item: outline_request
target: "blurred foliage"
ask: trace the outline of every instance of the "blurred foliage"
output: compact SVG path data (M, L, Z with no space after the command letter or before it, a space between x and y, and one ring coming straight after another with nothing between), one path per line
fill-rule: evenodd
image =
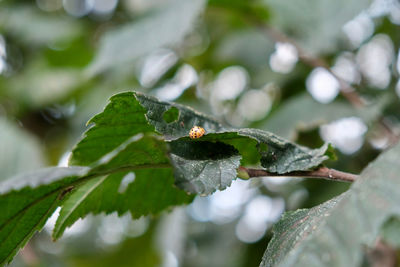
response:
M0 122L0 130L2 138L0 140L0 147L2 152L0 160L0 166L3 175L2 178L6 178L21 172L37 169L46 165L41 145L37 139L30 133L23 130L16 124L1 117Z
M387 126L399 134L400 120L397 52L400 39L394 13L397 7L385 7L382 2L365 0L360 1L296 0L251 0L247 1L205 0L186 1L182 0L120 0L99 12L102 1L74 1L48 0L24 1L2 0L0 4L0 161L2 180L19 173L54 165L65 166L73 146L81 137L89 118L101 111L111 95L133 89L190 106L234 127L251 127L267 130L313 149L325 143L319 127L346 117L360 117L369 129L362 136L362 146L350 155L337 150L338 161L326 164L342 171L359 173L389 145ZM41 239L51 239L47 231L35 236L27 248L16 257L12 266L172 266L176 262L183 266L258 266L271 235L271 222L261 240L251 244L239 240L236 235L238 222L245 214L250 200L239 206L240 214L228 223L218 224L209 219L202 223L188 212L184 212L180 221L182 228L170 244L156 248L157 239L164 238L168 231L153 223L142 236L134 238L125 236L114 246L106 244L99 236L100 225L86 220L86 224L93 228L91 234L79 233L74 242L67 238L57 241L64 249L54 252L44 246ZM352 54L360 80L349 82L367 104L360 109L354 108L341 94L327 104L318 102L306 91L308 75L315 68L300 58L291 71L286 73L275 71L271 66L271 56L278 51L275 44L293 40L308 55L316 55L332 68L343 51ZM312 208L347 190L348 184L311 180L293 180L282 184L249 181L256 194L271 197L282 197L285 201L285 209ZM390 81L384 89L377 90L369 81L360 60L360 51L376 34L385 34L390 40L395 52L391 56L388 68ZM356 28L362 32L372 22L372 30L355 45L348 34L344 33L343 26L360 14L368 16ZM228 145L236 147L244 157L242 164L256 165L258 158L252 151L254 142L249 141L250 150L243 141L225 140ZM398 220L392 219L386 223L380 235L397 248ZM79 243L94 242L102 246L91 243L92 251L84 256L72 253ZM87 205L98 205L98 214L103 210L98 200L103 188L97 187ZM85 213L85 204L74 209L69 225ZM188 74L178 75L185 65L193 67L196 77L188 82ZM162 117L169 123L176 121L175 109L171 109ZM241 66L241 73L236 72L228 79L225 70L233 66ZM244 86L238 87L242 80L236 79L240 73L245 79ZM158 219L165 223L172 214L166 214ZM218 83L226 84L224 93L218 88ZM70 196L77 198L82 196L78 190ZM33 223L41 223L39 211ZM261 115L252 117L248 113L258 111ZM111 136L110 143L118 141L118 136ZM254 105L246 104L245 99L254 100ZM48 213L55 208L49 201ZM146 65L153 71L146 75ZM368 65L375 66L377 61L370 61ZM251 92L260 93L252 98Z
M155 226L151 225L145 234L136 238L128 238L122 242L116 247L109 251L106 251L99 255L97 253L77 256L67 259L67 263L72 266L134 266L153 267L160 266L161 262L161 258L159 253L155 247L153 240L155 232Z

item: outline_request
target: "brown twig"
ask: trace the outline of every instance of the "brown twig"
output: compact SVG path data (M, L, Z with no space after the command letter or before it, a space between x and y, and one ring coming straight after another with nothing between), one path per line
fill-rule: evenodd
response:
M282 177L305 178L317 178L330 180L335 181L354 182L360 176L353 174L344 172L332 169L325 167L321 167L318 169L310 171L296 171L283 174L273 173L260 169L256 169L248 168L240 166L238 171L243 174L247 174L246 178L261 177Z

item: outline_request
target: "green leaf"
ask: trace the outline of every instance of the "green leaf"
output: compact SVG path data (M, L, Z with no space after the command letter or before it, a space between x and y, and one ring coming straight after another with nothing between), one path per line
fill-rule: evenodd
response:
M4 118L0 118L0 130L1 134L0 143L0 151L7 151L7 153L0 153L0 169L2 173L2 177L0 179L4 179L21 172L36 169L43 167L45 163L39 142L34 137Z
M170 155L172 163L175 168L175 176L177 185L187 191L199 193L203 195L207 195L217 190L222 190L226 188L237 175L237 169L240 163L241 157L237 152L239 151L244 157L243 162L249 163L259 158L263 167L270 172L281 173L308 170L318 166L328 159L332 157L331 147L327 144L318 149L312 150L295 144L280 138L271 133L255 129L240 129L219 133L210 133L198 140L191 140L187 137L183 137L170 143L171 149Z
M88 122L96 124L88 130L84 139L73 150L70 164L85 165L91 164L109 152L115 149L131 135L147 132L157 131L164 134L165 139L175 139L181 136L187 136L193 124L200 124L210 129L219 130L224 129L220 123L187 107L173 103L161 102L155 98L149 97L139 93L128 92L113 96L104 111L93 118ZM205 179L204 175L208 174L207 179L213 180L214 188L208 188L206 192L197 187L200 191L189 190L189 187L183 187L186 191L197 193L209 193L218 189L225 189L236 176L236 170L239 166L240 156L231 152L235 150L231 146L226 153L222 149L219 158L219 165L211 164L215 157L209 157L210 151L203 150L197 150L205 153L200 160L196 161L197 167L204 166L202 175L198 177L196 173L186 172L176 161L179 157L180 165L184 159L187 165L190 159L177 152L170 155L175 171L177 183L182 184L183 179L189 180L198 179ZM165 156L166 152L164 149L164 155L158 155L156 159L154 154L162 151L161 147L155 150L156 144L152 144L148 141L132 144L130 149L125 149L126 157L122 155L121 151L117 151L120 155L119 160L129 160L136 164L140 161L140 165L149 164L149 168L158 164L169 164L169 159ZM230 174L224 178L224 183L217 186L221 178L219 174L224 165L224 176ZM165 114L169 114L173 110L173 120L167 119ZM128 163L117 162L115 165L129 167ZM143 163L149 154L154 157ZM101 168L111 168L103 164ZM193 143L189 142L187 149ZM192 147L191 151L197 148Z
M327 159L327 146L312 150L296 145L267 132L254 129L236 129L226 128L216 121L187 107L158 100L138 93L128 92L113 96L103 112L89 120L93 125L74 149L70 160L71 164L85 165L90 167L51 168L5 181L0 186L0 230L0 237L4 236L3 261L10 258L41 226L57 205L63 205L54 232L54 238L60 237L66 227L89 213L108 213L116 211L120 214L130 211L134 219L149 214L156 214L173 206L188 203L194 198L175 187L174 182L190 192L209 194L217 189L221 190L227 187L235 177L243 153L245 163L254 160L254 154L261 158L261 164L268 170L280 172L308 169L317 166ZM200 139L193 140L188 137L189 130L195 124L205 127L208 133ZM14 236L7 239L11 225L21 226L21 230ZM167 143L155 132L166 135ZM175 167L175 180L171 167ZM32 214L38 215L32 219ZM14 242L12 247L8 242Z
M55 203L57 198L64 200L65 194L77 187L80 194L79 185L87 181L94 183L102 184L102 180L96 177L106 176L114 172L110 177L110 181L115 182L120 186L121 180L112 178L121 177L128 170L137 170L137 181L128 186L125 194L118 197L118 190L112 192L114 188L105 186L100 188L109 198L118 202L107 201L107 213L116 210L123 212L133 208L133 217L139 217L150 212L155 213L174 205L190 202L194 198L173 187L173 178L168 159L165 154L165 144L157 139L141 135L133 136L114 150L102 157L89 168L81 167L57 168L46 169L4 181L0 186L0 207L2 211L0 218L0 234L5 245L0 250L1 262L11 259L15 253L33 234L36 230L40 229L47 218L59 203ZM12 225L21 225L21 230L16 233L9 231ZM72 221L68 221L59 227L65 230L66 224ZM83 194L90 196L91 191L84 191ZM80 207L80 203L75 201L74 205ZM158 167L168 169L153 170ZM149 188L154 189L149 194ZM32 217L33 212L37 217ZM55 204L54 208L50 203Z
M80 141L73 151L70 163L75 164L92 166L91 175L103 175L114 171L114 174L90 181L71 194L63 205L53 233L55 239L60 237L66 228L74 223L77 219L82 218L91 212L97 214L102 212L109 213L116 211L121 215L129 210L134 218L149 214L156 214L173 206L191 202L193 198L175 187L172 170L167 153L166 144L151 132L155 130L147 121L145 115L146 111L138 102L134 93L123 93L113 96L103 112L92 118L89 123L96 123L85 133L85 138ZM121 194L120 190L125 176L129 170L134 170L133 174L135 178Z
M93 117L87 124L96 124L86 132L84 138L76 146L73 150L69 165L89 165L119 146L129 138L140 133L146 133L153 132L154 128L149 125L145 117L146 110L141 106L135 98L133 92L127 92L118 94L110 98L110 102L105 108L103 112Z
M135 92L127 92L113 96L104 111L93 118L89 123L96 123L87 132L84 139L77 145L73 151L70 163L78 165L88 165L98 161L112 150L114 154L119 154L118 161L112 164L124 168L130 168L139 165L150 167L159 164L168 164L169 160L163 154L155 155L162 150L153 149L157 144L149 144L156 139L145 137L148 141L133 143L126 139L136 134L133 138L142 138L138 134L156 131L164 136L165 140L170 141L170 147L169 156L175 169L176 184L189 192L204 194L209 194L217 190L225 189L235 177L241 159L240 154L244 155L242 163L257 163L261 157L261 165L270 172L286 173L286 172L311 169L318 166L328 159L328 145L313 150L291 143L271 133L255 129L234 129L226 127L214 120L187 107L178 104L166 102ZM199 140L211 142L198 142L198 140L191 140L187 137L190 130L195 125L205 127L207 134ZM104 169L114 168L109 165L101 164ZM126 141L127 147L122 145Z
M207 134L200 140L209 141L230 142L230 140L235 140L235 145L243 148L247 142L247 147L253 154L246 154L246 158L253 158L258 157L253 153L257 150L248 146L255 140L257 143L258 153L261 157L261 165L271 172L284 173L294 171L298 171L311 169L321 164L329 158L330 152L328 145L325 145L319 149L312 150L290 142L280 137L269 132L256 129L236 129L225 127L216 121L189 108L173 103L159 101L155 98L146 96L135 92L137 98L145 109L147 109L146 117L159 133L163 134L166 140L175 140L179 138L188 140L187 136L190 130L194 125L198 125L204 128ZM168 123L163 119L163 114L172 108L177 108L179 112L178 120ZM195 143L189 141L188 146ZM262 145L267 146L265 149Z
M268 170L282 173L294 170L304 170L319 166L326 158L327 146L317 150L310 150L284 140L270 133L254 129L230 130L224 127L218 122L185 106L162 101L139 93L127 92L113 96L103 112L95 116L89 123L94 123L72 152L71 164L92 165L91 174L101 175L112 170L119 173L91 181L74 191L63 205L53 236L58 239L65 229L78 219L91 212L96 213L117 211L121 214L129 210L134 218L151 213L156 213L171 206L189 202L193 198L174 188L172 174L158 168L171 166L170 159L175 171L175 184L186 191L206 195L218 190L224 190L237 176L237 169L240 165L241 157L239 152L245 156L244 162L254 162L254 158L261 158L262 165ZM159 198L146 198L139 193L131 194L119 194L118 189L127 170L134 170L135 177L143 182L130 184L128 190L142 190L146 192L145 188L151 188L155 196L165 196L162 204L157 205ZM187 137L192 125L200 125L206 129L208 134L199 140L192 140ZM170 140L168 150L163 142L150 134L156 131L164 135L165 139ZM267 151L257 150L261 144L269 146ZM145 200L149 205L145 210L139 204ZM159 179L156 183L152 178ZM146 171L152 168L152 172Z
M362 118L367 123L377 118L386 104L388 99L380 99L375 103L360 109L356 109L347 103L336 101L332 103L324 104L317 102L308 94L302 94L284 102L278 111L273 114L260 128L270 131L288 139L295 140L298 131L311 129L317 127L322 124L346 117L355 116Z
M56 192L37 200L33 203L25 210L18 213L18 215L9 218L6 223L1 225L0 232L0 264L9 263L17 252L21 248L26 244L36 231L39 231L44 225L47 220L52 214L58 205L57 198L60 192Z
M104 211L108 213L114 211L121 213L130 210L134 218L151 213L157 213L172 206L189 202L194 198L173 187L173 175L165 153L165 144L157 139L142 135L134 136L109 153L102 157L89 168L83 167L54 168L46 169L7 180L0 184L0 208L2 212L0 216L0 237L5 245L0 250L0 263L10 259L23 244L32 236L35 231L40 229L55 207L63 203L56 201L58 199L64 201L66 194L77 188L65 204L60 216L56 236L60 236L63 230L83 213L88 212ZM124 192L119 192L124 174L130 170L135 170L136 180L128 185ZM18 226L19 231L15 233L9 229L14 225ZM99 195L107 201L102 203L98 198ZM106 176L112 174L106 179L97 177ZM83 201L88 201L88 205L82 204Z
M314 168L320 165L325 161L333 158L332 148L327 143L318 149L310 149L293 143L268 132L256 129L244 128L243 129L233 130L217 133L210 133L199 139L202 141L223 142L228 144L232 144L235 148L239 150L244 157L246 162L252 162L256 158L260 158L261 165L270 172L281 173L285 173L295 171L302 171ZM190 138L184 137L177 140L187 142ZM188 144L194 144L200 141L193 141Z
M149 123L154 126L156 131L162 134L167 141L175 140L181 137L188 136L190 130L194 125L202 126L208 132L218 132L228 130L222 124L215 120L188 107L179 104L168 102L160 101L156 98L135 92L135 95L140 104L146 109L146 118ZM167 122L164 118L165 113L169 112L169 110L174 108L178 109L179 113L178 118L172 122Z
M363 247L373 245L376 238L383 224L391 217L400 215L400 196L398 192L400 181L398 176L400 169L398 162L400 155L400 143L393 148L382 154L361 173L361 177L355 182L349 190L338 197L308 211L301 211L284 217L275 229L275 236L265 252L261 266L359 266L362 260L363 252ZM295 230L298 234L289 235L287 234ZM287 225L292 225L290 230L284 229Z
M327 143L318 149L310 149L290 142L280 137L268 132L256 129L241 129L237 132L243 136L247 136L256 140L259 142L258 148L261 155L261 165L267 170L271 172L282 173L307 170L314 168L320 165L325 161L332 157L332 152L330 147ZM262 145L267 145L266 152L263 148Z
M91 174L98 174L128 170L148 168L170 168L169 160L166 154L166 145L161 141L152 136L146 136L141 133L130 138L118 147L98 160L92 167Z
M88 168L78 167L71 168L50 168L14 177L0 183L0 253L0 265L10 262L12 258L20 248L24 246L34 233L42 228L47 219L53 212L64 195L63 189L68 185L70 185L87 172ZM32 187L39 187L34 189Z
M194 21L204 8L205 0L194 0L190 1L182 0L173 0L143 19L120 27L108 32L101 38L99 51L97 56L88 68L88 72L92 75L122 64L131 63L139 57L147 54L157 48L178 44L191 29Z
M63 204L53 232L53 238L58 239L63 233L66 228L70 226L77 220L84 217L89 214L98 214L103 212L107 214L117 211L120 216L130 210L133 219L150 214L157 214L174 206L191 202L194 196L189 196L179 189L172 186L174 182L171 168L163 169L143 169L132 172L122 172L91 180L79 188L69 196ZM124 189L124 180L130 182Z

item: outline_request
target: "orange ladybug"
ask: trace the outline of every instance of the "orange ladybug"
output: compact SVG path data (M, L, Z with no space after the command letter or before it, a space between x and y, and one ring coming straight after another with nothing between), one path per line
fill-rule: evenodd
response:
M205 134L205 132L204 128L203 128L199 126L195 126L190 130L189 135L189 137L192 139L197 139L201 137Z

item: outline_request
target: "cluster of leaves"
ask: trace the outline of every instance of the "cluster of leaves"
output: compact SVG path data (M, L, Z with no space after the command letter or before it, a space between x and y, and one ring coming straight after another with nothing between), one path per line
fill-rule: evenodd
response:
M4 181L0 186L1 192L0 206L3 211L0 223L0 259L3 263L9 261L20 247L26 243L36 230L40 229L58 205L62 207L53 234L54 239L59 238L67 227L88 214L109 213L116 211L120 214L130 211L134 219L144 215L158 213L173 206L191 202L194 196L187 193L206 195L218 190L224 190L237 176L237 170L241 160L245 163L259 158L263 168L272 172L283 173L294 171L308 170L318 166L328 159L328 146L313 150L294 144L268 132L254 129L239 129L226 128L216 121L189 108L176 104L165 102L135 92L127 92L113 96L103 112L92 118L89 122L94 124L72 151L70 162L71 167L57 167L41 170ZM207 135L199 140L192 140L188 138L189 129L194 125L199 125L205 128ZM245 151L243 160L240 151ZM184 190L177 189L174 184Z
M133 218L149 214L156 214L173 206L188 203L193 199L193 193L204 195L210 194L216 190L224 190L236 177L240 162L251 163L258 157L263 168L271 172L283 173L315 168L328 159L328 146L313 150L294 144L268 132L254 129L239 129L226 128L216 121L189 108L177 104L165 102L134 92L127 92L113 96L103 112L92 118L89 122L94 124L72 151L70 164L75 166L44 169L9 179L0 184L0 205L2 212L0 220L0 258L2 263L10 261L15 254L45 222L58 205L62 207L53 232L53 238L58 239L67 227L90 213L110 213L116 211L121 215L130 210ZM361 244L372 244L381 226L389 216L400 213L396 205L398 198L395 191L398 171L395 167L400 152L398 146L380 157L361 174L361 179L354 184L350 190L338 197L310 210L300 210L285 215L275 228L275 237L269 244L261 266L291 266L299 263L303 266L319 266L326 261L334 261L339 265L356 266L362 259ZM201 125L208 132L203 138L192 140L188 138L188 132L193 125ZM347 255L335 250L339 243L348 244ZM354 229L354 215L360 224ZM268 146L266 150L260 149L264 145Z
M130 211L134 219L147 214L156 214L173 206L190 202L194 197L175 187L174 183L188 193L209 194L218 189L223 191L236 177L240 161L249 163L258 157L263 168L271 172L285 173L291 171L308 170L319 165L328 158L327 146L313 150L294 144L268 132L254 129L238 129L226 128L216 121L189 108L176 104L165 102L135 92L127 92L113 96L103 112L92 118L89 123L94 123L71 153L70 164L78 166L48 168L9 179L0 184L1 196L0 256L3 263L11 260L13 256L45 222L58 205L62 207L53 234L54 239L59 238L68 226L90 213L110 213L116 211L120 214ZM361 244L372 243L381 226L390 215L398 214L396 193L393 186L396 182L396 164L399 152L397 147L382 156L364 171L360 180L347 192L338 197L310 210L300 210L286 215L276 227L276 234L265 254L262 266L289 265L298 264L319 266L325 262L334 260L337 264L354 266L361 261ZM188 132L193 125L200 125L206 129L207 135L198 140L188 139ZM344 240L349 240L348 251L352 256L335 253L335 247ZM357 221L361 222L356 232L351 226L354 215L360 216ZM267 150L261 150L262 145L267 145ZM249 155L253 152L259 155ZM240 151L247 151L241 155Z

